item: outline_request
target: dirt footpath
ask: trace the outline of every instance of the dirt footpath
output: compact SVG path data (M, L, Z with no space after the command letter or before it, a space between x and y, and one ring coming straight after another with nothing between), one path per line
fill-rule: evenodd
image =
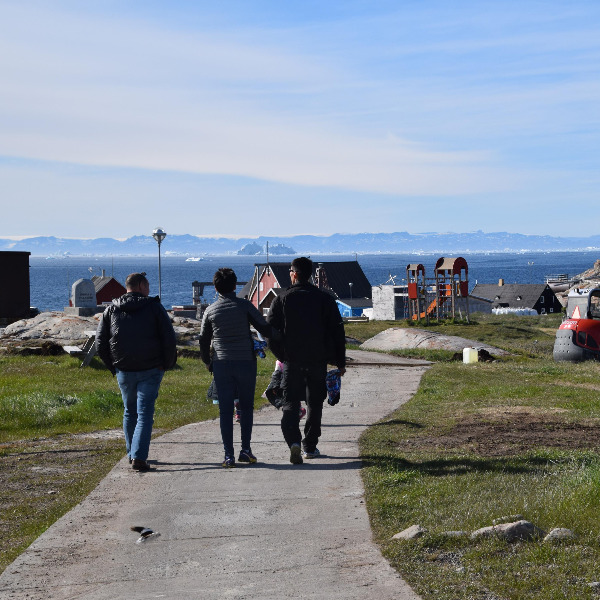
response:
M427 363L352 350L350 366L342 384L342 400L338 406L324 408L322 440L319 445L323 457L292 466L279 426L280 412L270 407L256 413L252 447L260 463L228 470L221 469L222 449L217 421L188 425L152 441L150 461L156 461L157 471L142 474L133 472L123 459L87 499L58 521L0 576L0 599L57 600L213 599L345 599L411 600L418 598L384 560L373 542L363 498L357 443L360 433L369 425L391 412L414 395ZM149 527L160 534L140 543L131 526ZM239 434L236 430L236 450L239 450Z

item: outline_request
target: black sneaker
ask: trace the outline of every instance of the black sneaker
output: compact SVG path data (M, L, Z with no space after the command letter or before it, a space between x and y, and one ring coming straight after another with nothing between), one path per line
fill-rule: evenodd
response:
M302 451L300 444L295 443L290 446L290 462L293 464L303 464Z
M243 463L253 464L257 462L257 459L250 450L241 450L238 458L238 462Z
M136 471L143 472L149 471L151 468L148 462L143 460L137 459L133 459L132 462L132 469Z
M226 455L223 462L222 463L222 467L225 468L232 468L236 466L235 464L235 460L234 456L228 456Z

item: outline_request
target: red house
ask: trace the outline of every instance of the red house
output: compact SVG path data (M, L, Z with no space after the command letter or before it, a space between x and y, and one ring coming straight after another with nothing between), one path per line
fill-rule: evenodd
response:
M126 293L126 288L111 276L106 277L103 269L102 276L94 276L91 278L95 288L97 305L100 305L104 303L109 303L114 299L119 297Z

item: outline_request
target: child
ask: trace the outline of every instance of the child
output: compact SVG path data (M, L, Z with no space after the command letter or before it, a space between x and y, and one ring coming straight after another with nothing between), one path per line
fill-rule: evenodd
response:
M275 369L273 373L269 384L263 395L263 397L267 398L271 404L278 409L281 408L283 401L283 391L281 388L283 373L286 365L278 360L276 362ZM301 406L300 409L300 419L304 418L306 414L306 409Z

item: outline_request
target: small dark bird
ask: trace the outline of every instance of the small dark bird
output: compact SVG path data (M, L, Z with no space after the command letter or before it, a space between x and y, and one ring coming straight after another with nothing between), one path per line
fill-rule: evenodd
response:
M140 526L132 526L130 529L135 532L140 533L140 539L144 539L154 534L154 532L152 529Z

